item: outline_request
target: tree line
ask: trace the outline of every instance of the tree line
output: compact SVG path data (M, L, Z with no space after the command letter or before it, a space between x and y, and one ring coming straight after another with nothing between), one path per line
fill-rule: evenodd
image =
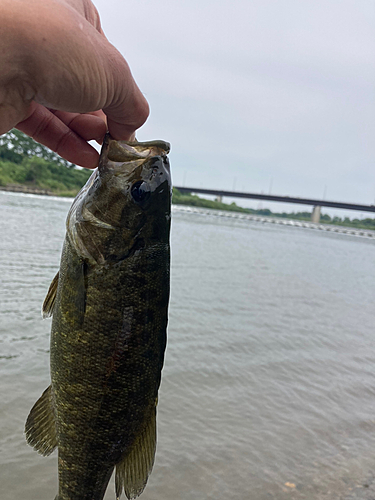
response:
M48 148L36 142L18 130L14 129L0 137L0 186L21 185L42 189L61 195L74 196L85 183L91 174L91 170L78 168L73 164L63 159Z

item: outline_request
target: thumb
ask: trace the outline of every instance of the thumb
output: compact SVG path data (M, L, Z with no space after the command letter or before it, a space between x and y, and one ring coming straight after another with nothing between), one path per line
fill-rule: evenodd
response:
M114 91L115 95L109 104L103 107L103 111L107 116L108 129L112 137L117 140L131 140L131 136L134 136L135 131L145 123L149 115L149 106L145 98L132 77L126 79L127 83L125 86L124 80L117 81L118 71L115 71Z

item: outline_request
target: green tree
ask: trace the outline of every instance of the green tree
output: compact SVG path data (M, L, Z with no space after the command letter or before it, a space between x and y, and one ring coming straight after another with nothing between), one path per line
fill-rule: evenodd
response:
M1 136L0 137L0 158L6 160L16 163L21 163L26 156L30 158L35 156L43 159L49 162L58 163L72 169L76 166L70 163L48 148L36 142L30 137L15 129L14 129Z
M27 168L25 179L26 182L37 183L41 180L43 181L45 178L51 176L48 167L48 163L43 158L39 158L34 156L33 158L25 160L23 163Z

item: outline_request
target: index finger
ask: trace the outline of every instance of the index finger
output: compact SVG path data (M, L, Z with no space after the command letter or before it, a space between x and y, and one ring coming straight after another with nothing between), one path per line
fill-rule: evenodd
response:
M86 141L102 137L106 130L105 122L100 117L86 114L80 117L76 114L70 113L62 114L62 119L40 104L33 102L30 116L25 120L17 124L16 128L27 134L38 142L48 147L68 161L86 168L92 169L97 167L99 157L98 152ZM82 130L82 126L84 130L83 134L84 138L79 134L74 131L74 129ZM70 123L69 127L65 122Z

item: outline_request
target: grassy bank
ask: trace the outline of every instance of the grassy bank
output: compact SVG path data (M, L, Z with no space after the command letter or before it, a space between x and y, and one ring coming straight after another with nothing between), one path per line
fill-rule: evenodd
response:
M0 187L25 186L29 192L41 190L45 190L50 194L55 194L61 196L75 196L79 190L93 172L86 169L78 169L74 167L69 167L34 156L33 158L25 157L18 163L0 159Z

